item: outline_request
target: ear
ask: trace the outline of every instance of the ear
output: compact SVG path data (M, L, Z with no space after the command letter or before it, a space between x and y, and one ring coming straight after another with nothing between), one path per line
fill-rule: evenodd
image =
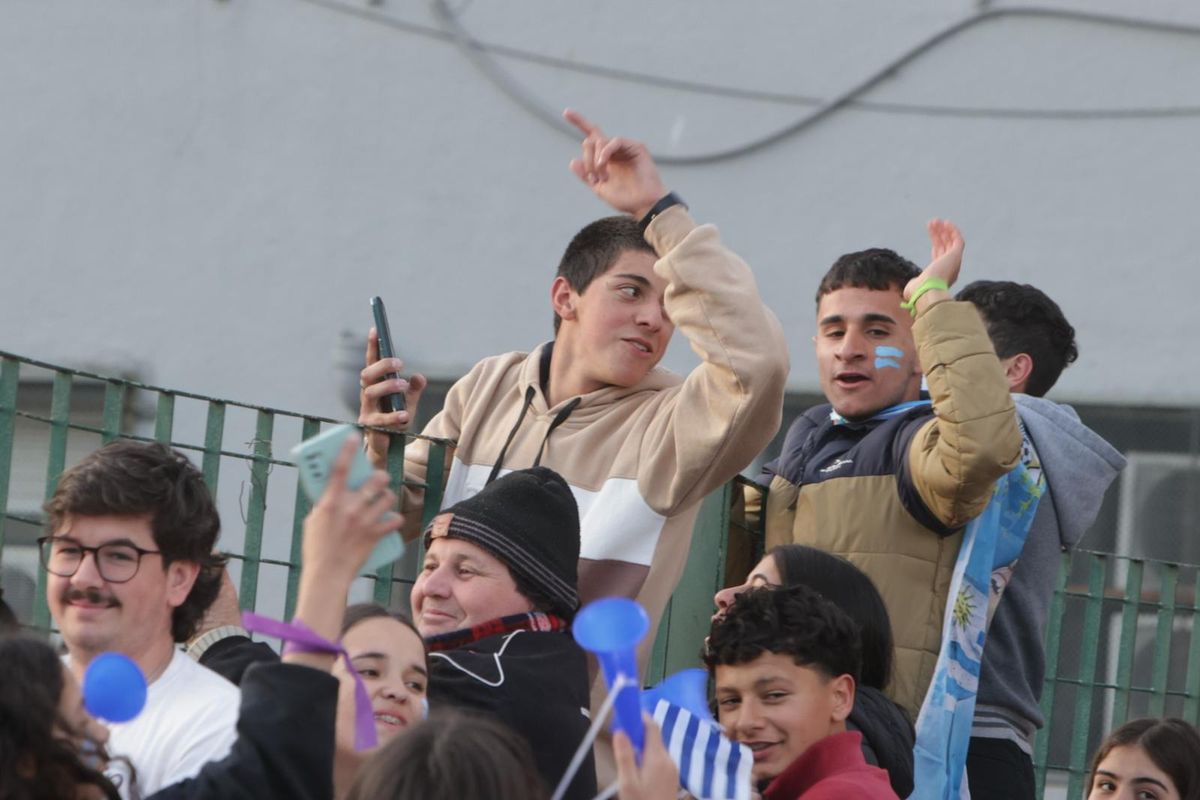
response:
M550 293L551 303L556 314L563 320L574 320L576 316L575 306L578 295L572 288L566 278L562 276L557 276L552 283Z
M853 707L856 688L854 678L848 674L842 674L831 679L827 687L830 693L831 701L831 722L843 723L849 716Z
M1000 361L1004 369L1007 381L1011 392L1023 393L1033 368L1033 360L1027 353L1020 353Z
M199 574L200 566L196 561L177 560L170 563L166 569L166 598L169 605L173 608L179 607L185 602Z

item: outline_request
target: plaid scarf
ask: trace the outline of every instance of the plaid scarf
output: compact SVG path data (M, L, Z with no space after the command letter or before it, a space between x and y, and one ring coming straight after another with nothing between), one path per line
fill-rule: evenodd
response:
M472 627L430 637L426 639L427 651L434 652L455 649L491 636L522 630L545 632L563 631L568 629L568 622L557 616L540 612L527 612L494 619Z

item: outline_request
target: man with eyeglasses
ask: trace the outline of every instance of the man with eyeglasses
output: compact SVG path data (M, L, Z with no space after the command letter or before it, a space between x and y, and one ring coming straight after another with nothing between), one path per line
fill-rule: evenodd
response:
M48 535L39 540L42 566L47 572L47 603L68 650L67 664L79 680L97 654L116 651L131 657L143 671L149 685L146 707L132 722L110 725L109 754L126 757L135 770L133 780L119 759L111 762L108 774L126 798L144 796L197 773L206 762L226 756L235 740L240 693L231 683L193 661L177 645L189 637L218 592L224 559L212 554L220 528L219 517L202 476L186 457L162 445L119 441L100 448L64 474L46 507Z

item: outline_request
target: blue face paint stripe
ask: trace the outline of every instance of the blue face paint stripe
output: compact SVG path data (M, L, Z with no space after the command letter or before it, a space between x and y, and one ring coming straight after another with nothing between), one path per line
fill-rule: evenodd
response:
M879 346L875 348L876 357L875 362L875 369L892 368L900 369L900 364L898 359L902 359L905 355L903 351L897 348L889 346Z

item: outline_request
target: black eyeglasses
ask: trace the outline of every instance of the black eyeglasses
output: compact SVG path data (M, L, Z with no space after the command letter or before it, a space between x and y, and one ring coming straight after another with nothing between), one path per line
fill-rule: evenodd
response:
M49 573L62 577L71 577L76 574L86 554L91 553L100 576L106 581L112 583L121 583L129 581L137 574L142 556L162 553L158 550L147 550L126 542L113 542L94 547L89 547L66 537L47 536L38 539L41 564Z

